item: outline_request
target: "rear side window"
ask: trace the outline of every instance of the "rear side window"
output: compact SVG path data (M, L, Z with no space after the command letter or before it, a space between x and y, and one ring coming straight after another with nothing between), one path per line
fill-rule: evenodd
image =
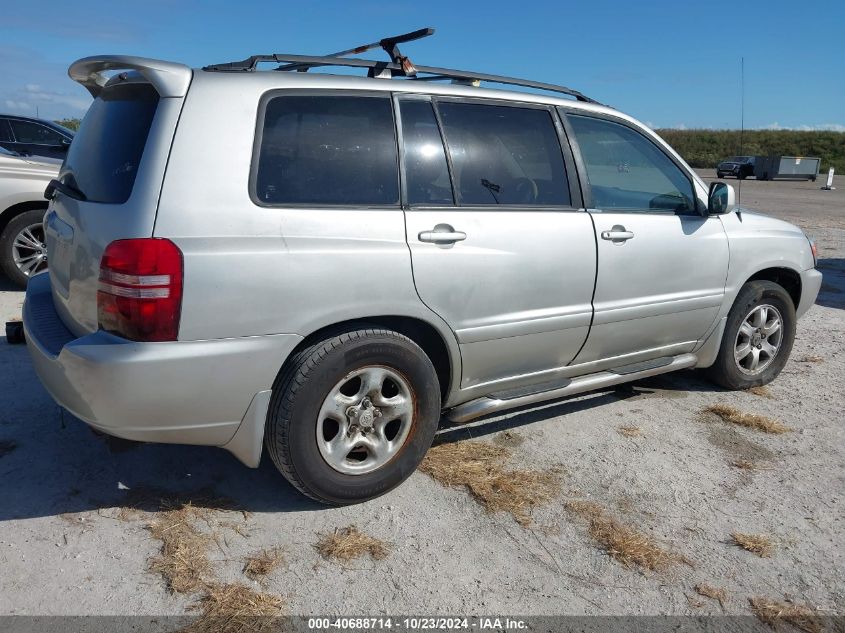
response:
M438 106L453 166L453 175L460 205L514 205L527 206L570 205L568 182L561 149L551 114L548 110L518 107L440 102Z
M7 120L3 119L0 119L0 142L12 142L12 139L9 126Z
M40 124L28 121L14 119L10 119L9 122L11 126L16 142L21 143L54 146L60 145L64 137L56 131Z
M274 205L297 204L326 205L358 205L363 206L398 205L399 196L397 148L391 102L387 97L333 95L329 96L281 96L272 98L266 103L253 193L259 204Z
M444 147L432 106L430 102L417 100L401 100L400 105L405 171L408 203L412 205L453 205L453 196Z
M686 214L695 214L694 195L691 180L677 165L652 142L639 133L621 124L601 119L577 115L568 115L575 134L585 166L595 208L626 212L656 212Z
M124 203L129 199L159 100L157 91L150 84L126 84L107 88L95 99L84 118L68 152L63 169L64 179L83 192L89 201L116 204Z

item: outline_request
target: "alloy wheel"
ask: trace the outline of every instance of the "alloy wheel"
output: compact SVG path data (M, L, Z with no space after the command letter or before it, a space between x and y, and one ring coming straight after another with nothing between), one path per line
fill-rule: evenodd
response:
M317 418L316 438L320 452L326 463L338 472L348 475L360 475L374 471L391 461L400 451L408 439L413 423L416 406L414 392L406 378L395 370L382 366L367 366L349 373L332 388L324 401Z

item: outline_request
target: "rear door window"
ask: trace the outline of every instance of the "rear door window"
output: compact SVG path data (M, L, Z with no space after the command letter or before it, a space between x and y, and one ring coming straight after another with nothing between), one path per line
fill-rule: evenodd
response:
M81 190L90 202L121 204L129 199L159 100L157 91L150 84L124 84L107 88L95 99L84 118L68 152L62 172L66 182Z
M561 148L551 113L548 109L465 103L442 101L437 104L441 117L453 168L453 176L460 205L566 206L571 205L567 176Z
M431 103L426 100L401 100L400 105L402 128L403 150L408 204L426 206L453 205L453 195L445 152L442 139Z
M388 96L338 95L285 95L271 98L265 107L253 187L253 196L256 203L264 205L343 205L366 206L399 205L398 153L391 102Z
M64 137L56 131L44 125L28 121L14 119L10 119L9 122L11 126L16 142L20 143L31 144L54 146L60 145Z
M6 119L0 119L0 142L13 142L13 141L8 123Z

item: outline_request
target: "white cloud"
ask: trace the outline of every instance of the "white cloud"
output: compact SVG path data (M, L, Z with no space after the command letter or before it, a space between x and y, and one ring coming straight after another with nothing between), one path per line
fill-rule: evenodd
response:
M72 108L76 114L83 114L91 103L91 99L59 90L49 90L42 88L40 84L25 84L23 90L16 90L12 96L16 98L6 100L7 107L15 107L19 109L34 109L36 105L43 106L47 104ZM14 106L9 104L14 102Z
M85 89L71 80L67 75L67 64L63 62L54 62L46 60L43 55L36 50L0 43L0 77L4 78L0 84L0 109L33 116L37 114L46 119L57 119L83 116L92 100Z
M845 132L845 125L832 123L810 125L804 124L795 126L781 125L777 122L774 122L759 129L774 130L784 130L807 131L826 131Z
M27 112L35 111L35 107L28 102L6 99L4 102L5 107L12 111L21 112Z

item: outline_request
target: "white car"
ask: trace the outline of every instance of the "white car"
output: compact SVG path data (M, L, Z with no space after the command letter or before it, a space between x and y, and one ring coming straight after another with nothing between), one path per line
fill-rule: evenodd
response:
M11 281L20 286L25 286L29 277L47 268L47 251L45 246L42 222L48 204L43 194L47 185L58 173L60 161L44 158L22 157L0 146L0 268Z

